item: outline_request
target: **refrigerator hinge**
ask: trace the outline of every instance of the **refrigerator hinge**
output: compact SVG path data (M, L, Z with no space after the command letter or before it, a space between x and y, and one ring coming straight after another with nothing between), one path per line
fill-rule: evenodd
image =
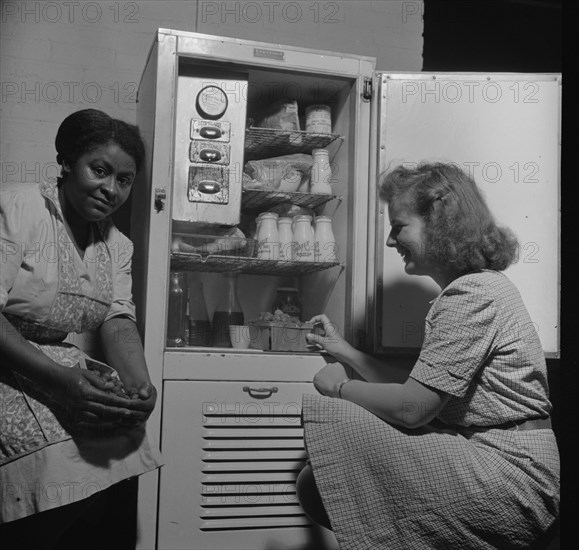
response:
M370 101L372 98L372 79L365 76L364 81L363 89L362 93L362 97L364 101Z

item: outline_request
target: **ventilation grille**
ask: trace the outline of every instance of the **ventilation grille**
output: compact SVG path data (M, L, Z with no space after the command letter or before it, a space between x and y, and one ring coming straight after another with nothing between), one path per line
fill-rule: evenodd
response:
M201 518L201 531L223 531L235 529L265 529L310 526L311 522L304 513L297 500L295 482L298 474L304 466L306 456L300 419L300 411L295 403L283 407L279 404L248 402L207 406L204 412Z

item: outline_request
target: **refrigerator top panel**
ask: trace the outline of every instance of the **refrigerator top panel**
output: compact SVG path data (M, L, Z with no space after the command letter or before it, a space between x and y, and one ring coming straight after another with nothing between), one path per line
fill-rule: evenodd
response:
M177 56L193 56L199 59L203 58L207 59L237 62L244 60L254 66L263 66L296 69L302 68L310 71L314 70L322 74L358 75L361 71L360 67L364 67L363 72L371 71L375 66L376 58L351 54L305 48L225 37L162 28L158 30L158 40L162 41L165 36L177 36Z

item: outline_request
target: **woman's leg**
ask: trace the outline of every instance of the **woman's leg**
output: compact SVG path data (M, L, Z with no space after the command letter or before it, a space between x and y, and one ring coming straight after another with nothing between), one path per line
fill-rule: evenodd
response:
M329 518L325 509L314 478L311 466L308 463L302 470L299 475L296 484L297 495L300 503L305 512L311 520L331 530L332 529Z

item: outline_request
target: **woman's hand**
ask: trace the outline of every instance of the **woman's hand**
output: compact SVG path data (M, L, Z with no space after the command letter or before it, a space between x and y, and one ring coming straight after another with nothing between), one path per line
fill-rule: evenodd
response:
M140 385L131 387L128 392L133 398L140 401L134 405L141 411L146 414L146 421L154 409L157 397L157 392L155 387L148 381L144 381ZM123 424L127 424L127 422L123 422Z
M94 372L87 369L62 367L56 371L49 392L50 397L65 416L65 422L73 424L81 424L85 427L100 428L108 428L118 425L136 426L145 422L153 409L156 398L156 393L151 385L146 383L138 388L138 399L132 399L118 396L110 392L114 385L110 380L103 379Z
M306 338L309 344L318 345L333 356L339 359L345 358L351 350L351 346L339 333L335 324L331 322L329 318L324 314L313 316L309 322L322 327L323 335L309 333Z
M317 390L323 395L330 397L339 397L338 393L339 389L340 383L349 378L343 365L339 363L330 363L318 372L314 377L313 383Z

